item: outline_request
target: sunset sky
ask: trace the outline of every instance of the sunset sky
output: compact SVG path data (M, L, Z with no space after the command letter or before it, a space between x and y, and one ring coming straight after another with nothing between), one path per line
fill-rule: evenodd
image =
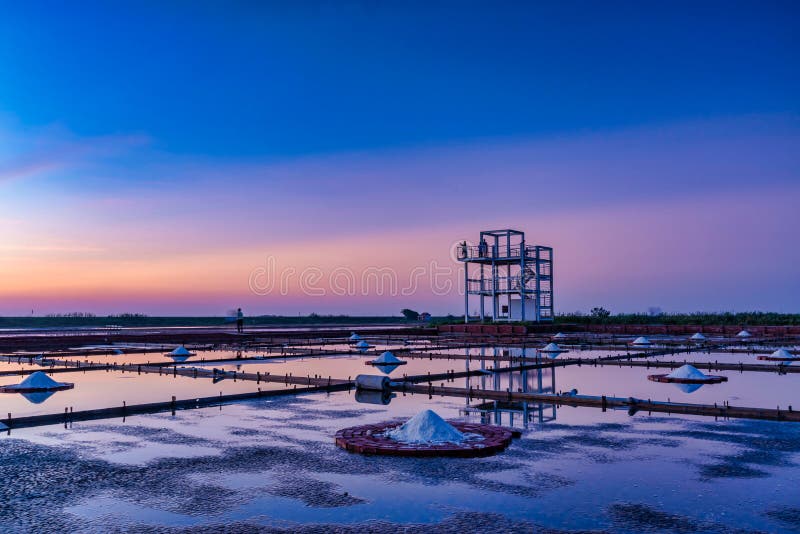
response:
M0 315L69 312L219 315L240 305L249 314L397 314L404 306L439 314L463 311L451 246L462 239L476 240L479 230L510 227L526 231L528 242L555 247L555 311L570 312L602 305L614 312L643 311L654 305L668 311L800 311L800 5L795 2L470 2L462 3L284 2L32 2L0 4ZM382 291L361 282L392 268L399 287ZM332 277L355 279L353 291L330 286ZM432 288L433 270L452 285ZM270 291L263 290L272 272L277 276Z

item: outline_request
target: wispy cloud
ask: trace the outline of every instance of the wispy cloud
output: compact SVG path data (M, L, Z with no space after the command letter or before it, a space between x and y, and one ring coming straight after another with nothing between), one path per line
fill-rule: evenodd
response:
M79 137L65 129L57 126L41 128L27 128L11 127L7 124L0 124L0 138L4 142L0 152L0 182L39 176L67 168L98 165L107 159L147 145L150 141L148 137L143 135L111 135L87 137Z

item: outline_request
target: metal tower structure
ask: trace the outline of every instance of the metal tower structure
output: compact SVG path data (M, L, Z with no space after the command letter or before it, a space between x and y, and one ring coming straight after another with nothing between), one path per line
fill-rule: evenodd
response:
M458 260L464 263L465 281L464 322L469 322L470 295L478 295L480 304L480 321L486 318L485 298L490 297L492 320L550 322L554 319L553 296L553 248L544 246L526 244L524 232L511 229L480 231L480 239L477 246L468 245L465 240L458 246Z

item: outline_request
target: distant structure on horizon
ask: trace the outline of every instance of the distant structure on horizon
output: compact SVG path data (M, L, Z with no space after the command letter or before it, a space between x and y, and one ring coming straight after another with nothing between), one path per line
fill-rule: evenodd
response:
M481 231L478 246L470 246L464 241L458 248L458 258L465 266L465 287L464 314L465 322L469 322L469 309L470 295L478 295L480 304L480 321L486 319L485 298L491 298L491 318L496 321L523 321L552 322L554 317L553 296L553 247L526 244L524 232L511 229L496 230ZM476 264L479 269L469 267Z

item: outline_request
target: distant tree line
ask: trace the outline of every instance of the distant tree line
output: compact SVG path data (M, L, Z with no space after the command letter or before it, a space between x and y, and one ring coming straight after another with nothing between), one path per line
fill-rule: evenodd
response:
M46 318L93 318L102 317L90 312L68 312L66 313L50 313L45 315ZM110 314L103 317L108 318L141 318L148 317L148 315L140 313L121 313L117 314Z
M800 325L800 314L788 314L769 312L740 312L708 313L704 312L686 313L671 313L649 314L642 313L618 314L613 314L602 308L595 308L588 314L575 313L567 314L558 314L555 319L557 323L598 324L635 324L686 325L690 324L703 325L750 325L754 326L769 325Z

